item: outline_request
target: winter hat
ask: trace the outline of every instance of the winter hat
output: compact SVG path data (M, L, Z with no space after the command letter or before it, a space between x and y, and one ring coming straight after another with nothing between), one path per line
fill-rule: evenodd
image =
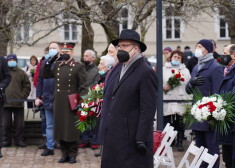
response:
M168 47L165 47L163 51L168 50L166 51L172 52L172 48Z
M17 63L18 61L17 56L14 54L10 53L9 55L8 53L7 60L8 60L12 59L16 61Z
M197 44L201 44L208 52L208 53L212 53L213 51L213 42L212 44L211 40L204 39L200 40Z

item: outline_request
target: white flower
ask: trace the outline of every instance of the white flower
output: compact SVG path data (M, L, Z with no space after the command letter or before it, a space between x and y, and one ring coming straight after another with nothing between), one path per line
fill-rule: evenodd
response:
M83 116L87 116L88 114L89 113L85 111L81 111L81 114L79 115Z
M100 86L97 84L95 87L95 89L97 92L101 90Z

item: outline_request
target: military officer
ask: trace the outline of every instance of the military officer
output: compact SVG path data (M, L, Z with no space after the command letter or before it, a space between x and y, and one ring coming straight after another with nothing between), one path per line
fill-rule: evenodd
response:
M11 80L11 77L8 65L7 64L7 60L2 56L0 56L0 158L2 157L1 150L2 145L2 141L3 137L2 138L3 132L3 126L2 124L3 112L4 97L3 92L6 87L7 87Z
M75 126L76 116L75 112L71 111L68 95L78 93L80 96L86 94L87 91L86 86L86 74L85 69L83 64L75 61L73 58L74 53L73 50L76 43L62 43L57 45L60 46L61 50L56 52L52 49L50 43L49 50L49 54L53 52L53 57L45 65L43 71L43 77L48 78L55 77L55 88L54 111L54 138L59 141L61 147L62 157L58 162L61 163L69 162L70 164L76 163L77 149L77 141L79 137L78 131Z

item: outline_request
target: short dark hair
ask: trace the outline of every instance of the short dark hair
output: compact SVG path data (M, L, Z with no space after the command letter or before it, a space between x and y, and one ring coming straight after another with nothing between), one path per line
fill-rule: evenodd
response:
M181 51L175 50L171 53L170 57L170 61L171 60L174 54L179 54L177 55L181 56L181 63L185 62L184 61L184 55Z
M43 50L45 51L49 51L49 46L48 46Z
M235 45L232 45L229 50L229 51L231 55L235 53Z

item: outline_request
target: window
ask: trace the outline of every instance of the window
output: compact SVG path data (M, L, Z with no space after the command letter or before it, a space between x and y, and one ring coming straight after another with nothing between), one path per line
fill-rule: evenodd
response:
M222 39L229 39L229 34L228 25L225 21L223 16L220 16L219 19L219 38Z
M71 41L69 42L76 41L77 43L78 39L78 30L79 28L77 18L76 18L70 14L71 15L65 14L63 16L63 20L65 24L63 26L63 31L62 35L63 37L63 41Z
M20 24L16 30L16 34L15 37L16 35L15 39L16 37L16 42L27 42L29 40L30 30L30 26L27 24Z
M120 17L119 32L119 33L124 29L128 29L128 16L129 18L128 9L126 8L124 8L121 10Z
M163 23L164 39L167 40L180 40L181 36L181 20L180 15L178 11L179 10L174 9L171 7L166 7L165 11L165 15Z

